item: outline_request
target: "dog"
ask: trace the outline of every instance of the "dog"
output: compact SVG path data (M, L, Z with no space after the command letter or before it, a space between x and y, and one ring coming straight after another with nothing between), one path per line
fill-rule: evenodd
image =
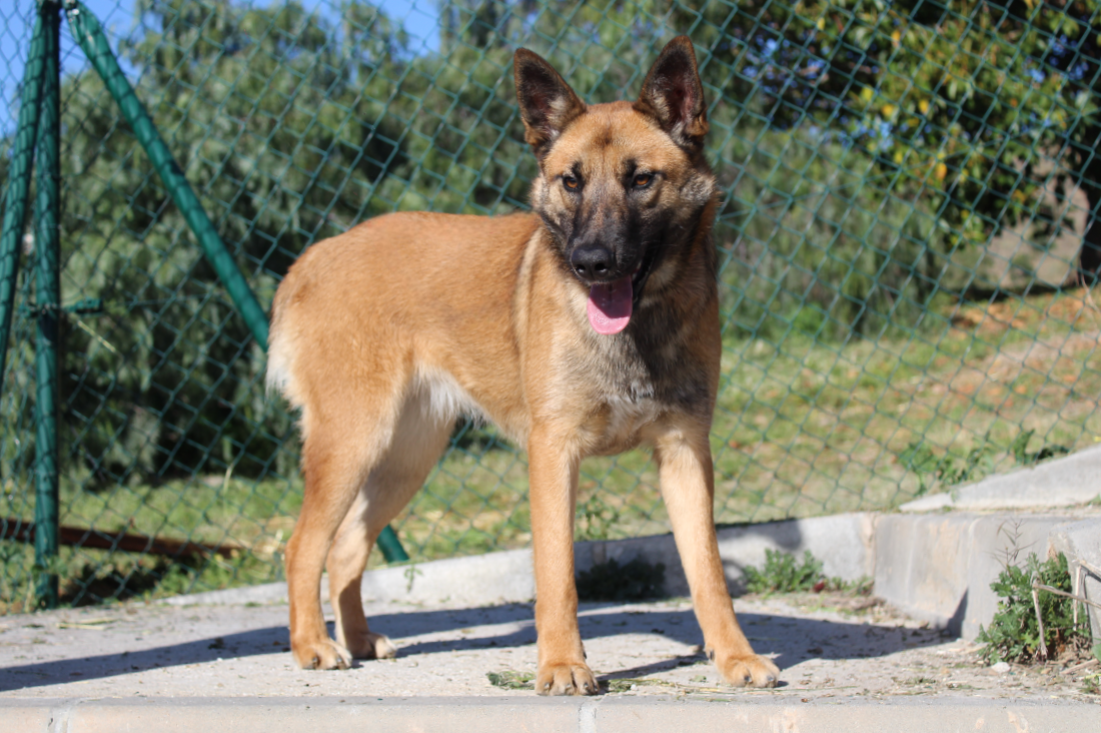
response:
M274 297L268 382L300 410L305 485L302 509L286 552L292 654L303 669L347 668L353 658L391 658L397 651L386 637L368 628L359 583L377 536L417 492L447 445L458 415L488 417L528 453L535 580L538 665L535 688L540 695L596 694L600 688L586 661L577 621L573 533L579 464L586 456L617 454L640 445L650 445L708 655L729 683L772 688L780 672L769 659L756 655L738 625L720 561L713 518L713 471L709 434L720 371L720 328L713 223L718 205L717 185L704 155L706 107L692 43L684 35L669 42L650 69L637 100L586 106L547 61L525 48L515 51L514 76L525 136L540 164L532 189L532 213L493 217L415 213L381 215L309 248L290 269ZM336 630L335 642L327 635L320 602L320 580L327 563Z

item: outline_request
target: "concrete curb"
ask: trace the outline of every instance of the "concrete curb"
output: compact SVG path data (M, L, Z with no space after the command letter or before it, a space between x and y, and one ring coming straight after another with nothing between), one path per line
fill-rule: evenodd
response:
M1070 512L1055 514L959 514L903 515L859 513L722 528L718 532L720 553L729 587L735 592L742 587L746 565L762 566L768 549L778 550L798 556L807 550L823 562L825 575L851 581L874 577L876 595L911 616L970 640L978 635L980 626L988 625L997 608L997 597L989 587L1008 560L1022 561L1031 551L1044 558L1052 549L1056 530L1082 518ZM372 601L473 607L531 600L535 593L531 550L518 550L372 570L363 575L363 597ZM635 558L665 565L665 589L670 596L690 595L672 535L662 535L624 540L575 543L576 568L580 572L611 559L623 564ZM161 602L170 605L227 605L286 602L285 582L170 598ZM1074 546L1101 545L1101 518L1075 523ZM1086 591L1101 598L1098 589L1086 582ZM328 598L327 584L323 581L322 596Z
M997 609L997 598L989 587L1007 562L1022 561L1031 551L1044 558L1052 550L1065 552L1073 565L1101 568L1101 518L1092 502L1101 487L1095 479L1101 471L1101 445L1041 465L990 478L949 494L926 497L905 505L906 514L856 513L719 528L718 541L728 586L736 592L742 584L746 565L761 566L769 549L799 556L807 550L823 562L825 575L851 581L874 576L876 594L910 615L973 640ZM531 600L535 593L531 550L518 550L372 570L363 576L363 598L386 602L478 606ZM634 558L665 566L665 590L671 596L687 596L689 592L672 534L623 540L580 542L574 546L578 573L614 558L622 565ZM171 598L163 602L173 605L209 605L286 602L286 584L281 583ZM947 507L989 509L1043 507L1047 513L938 513L922 515L913 512ZM1083 583L1088 598L1101 599L1101 581L1091 576ZM1092 613L1095 633L1101 636L1101 617ZM1054 507L1077 507L1055 513Z
M363 576L363 598L386 602L433 603L474 606L532 600L535 591L531 549L523 549L370 570ZM729 587L736 589L743 583L745 565L762 566L769 548L799 555L808 550L823 561L825 574L851 581L874 574L874 515L866 512L720 528L718 532L720 550ZM669 534L621 540L580 542L575 544L576 571L581 572L613 558L622 564L636 558L665 565L665 589L671 596L688 596L688 588L673 537ZM226 605L287 602L286 583L271 584L173 597L161 602L170 605ZM327 584L321 593L328 598Z
M990 586L1007 563L1021 564L1031 552L1043 559L1047 557L1053 532L1072 519L1066 515L1027 515L1002 513L990 514L882 515L876 521L876 549L875 594L911 616L969 640L977 636L981 626L988 625L997 609L998 598Z
M747 695L744 699L703 701L662 698L540 698L532 696L509 698L344 698L296 699L282 698L93 700L87 699L0 700L0 715L6 729L26 733L123 733L155 730L161 733L189 733L193 731L232 730L236 733L298 733L303 730L359 730L368 725L375 730L420 732L470 730L486 733L525 731L595 733L637 733L642 730L681 731L685 730L796 731L803 733L850 733L862 731L890 731L897 733L961 730L1004 733L1101 729L1101 706L1077 703L971 700L892 700L888 703L844 697L808 702L781 701Z

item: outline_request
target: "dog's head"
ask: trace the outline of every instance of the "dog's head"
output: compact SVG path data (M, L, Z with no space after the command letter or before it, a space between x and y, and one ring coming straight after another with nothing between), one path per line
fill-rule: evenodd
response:
M703 155L703 140L708 128L705 103L691 40L682 35L670 41L649 71L637 101L586 106L547 61L525 49L516 51L514 69L517 92L527 140L539 160L540 174L533 186L532 203L556 242L563 264L590 293L589 314L593 328L602 333L616 333L627 326L633 307L642 301L644 288L659 292L673 277L679 250L689 247L702 211L715 197L715 182Z

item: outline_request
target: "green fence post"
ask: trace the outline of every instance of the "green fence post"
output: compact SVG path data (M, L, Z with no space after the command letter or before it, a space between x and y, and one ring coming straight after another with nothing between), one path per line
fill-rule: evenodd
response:
M74 36L100 76L156 169L170 195L199 241L200 245L261 348L267 352L268 340L268 322L267 317L204 210L201 204L121 69L97 20L79 0L65 0L66 11ZM409 560L394 531L388 525L378 538L378 545L388 563Z
M23 80L22 98L11 164L2 234L0 234L0 393L2 390L15 294L17 286L20 253L31 181L45 57L44 27L40 16L36 21Z
M60 4L54 0L40 0L39 12L44 31L44 71L40 117L37 132L37 189L35 203L35 252L37 257L36 300L37 319L36 362L35 525L35 563L41 574L37 588L38 604L54 609L58 603L58 580L54 566L58 554L59 498L57 414L58 380L58 320L60 313L59 273L60 95L59 62Z
M410 559L408 555L405 551L395 531L388 524L382 531L377 540L377 545L387 562L391 563L398 562L404 562Z
M75 38L105 84L149 158L173 200L197 238L202 249L261 348L266 351L268 339L268 321L266 315L222 241L194 192L122 71L97 20L82 3L75 0L66 0L66 13Z

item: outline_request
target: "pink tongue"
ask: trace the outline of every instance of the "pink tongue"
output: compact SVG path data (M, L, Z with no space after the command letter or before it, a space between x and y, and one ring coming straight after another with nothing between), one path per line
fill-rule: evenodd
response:
M596 332L603 335L610 335L618 333L627 327L632 314L633 289L630 275L613 282L612 283L592 285L587 306L587 313L591 325Z

